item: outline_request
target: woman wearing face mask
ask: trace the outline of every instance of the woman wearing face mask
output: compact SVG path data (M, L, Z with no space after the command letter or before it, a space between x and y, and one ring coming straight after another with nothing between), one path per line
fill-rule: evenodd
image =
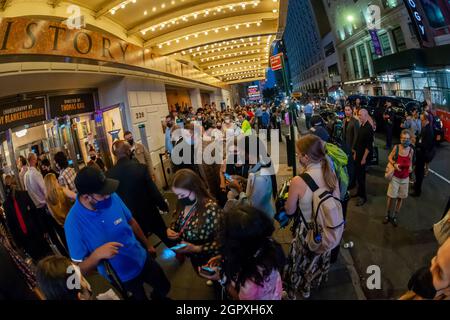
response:
M288 294L289 299L295 299L303 297L305 299L309 298L311 290L315 287L319 287L322 281L326 281L329 269L330 263L331 250L319 254L310 250L306 238L308 230L303 222L295 226L295 233L289 253L287 267L285 271L285 288ZM320 138L312 134L308 134L300 138L297 143L297 148L298 158L302 168L303 173L307 173L319 187L332 191L335 198L340 198L339 186L337 178L328 161L323 144ZM294 215L299 208L306 221L310 223L312 219L313 209L313 193L306 183L300 176L296 176L290 183L288 198L285 207L287 215Z
M167 231L168 237L172 240L176 240L187 245L183 248L176 250L176 254L185 254L189 257L194 268L197 272L198 267L206 264L210 259L218 254L219 244L217 240L218 232L218 220L221 212L218 206L210 194L201 178L194 171L187 169L182 169L177 171L173 179L172 190L177 196L181 206L181 210L175 220Z
M238 159L235 160L245 162L241 168L243 173L248 175L248 180L238 175L233 176L233 181L229 182L229 188L235 190L238 195L243 198L244 194L252 206L267 214L268 217L273 218L275 214L275 199L277 192L277 184L272 162L264 144L256 135L243 137L238 143L237 141ZM230 196L230 202L227 207L233 206L234 202ZM235 169L239 172L239 168ZM244 171L249 168L247 172Z
M90 166L95 166L102 171L106 171L106 168L104 163L100 157L98 157L97 153L94 148L90 148L89 153L90 160L87 165Z
M235 133L235 124L232 122L231 117L229 114L225 114L224 118L224 122L222 126L223 134L224 134L226 139L228 139L234 137Z
M401 132L400 139L401 143L395 146L389 155L388 160L395 168L394 174L389 184L387 194L387 213L383 221L384 225L390 222L397 228L397 216L401 207L403 200L408 197L409 181L409 175L412 171L412 162L414 151L411 145L411 135L409 130L406 129ZM391 208L395 199L395 210L393 214L391 214Z
M223 140L222 123L223 122L217 122L215 127L216 128L212 129L211 136L215 141L219 141Z

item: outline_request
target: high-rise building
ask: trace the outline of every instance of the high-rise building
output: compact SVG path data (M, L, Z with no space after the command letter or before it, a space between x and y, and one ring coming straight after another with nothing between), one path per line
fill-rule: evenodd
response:
M323 4L319 1L304 0L306 1L289 1L287 20L283 37L289 62L293 91L307 92L315 94L325 93L329 82L328 66L325 65L325 56L323 40L331 30Z

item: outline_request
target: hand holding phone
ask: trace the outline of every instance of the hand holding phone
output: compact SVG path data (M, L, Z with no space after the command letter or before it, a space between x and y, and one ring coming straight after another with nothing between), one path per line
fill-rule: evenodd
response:
M208 266L202 266L201 268L201 272L204 273L209 276L212 276L216 274L216 270L215 270L212 268Z
M226 173L224 173L225 179L230 182L234 181L233 180L233 178L231 177L232 176Z
M187 247L187 244L185 243L181 243L179 244L174 246L170 248L169 249L173 251L176 251L181 249Z

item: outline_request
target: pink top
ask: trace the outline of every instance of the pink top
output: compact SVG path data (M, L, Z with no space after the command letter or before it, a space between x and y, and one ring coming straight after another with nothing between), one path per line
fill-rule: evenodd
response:
M263 284L263 286L258 285L254 282L248 279L243 286L241 286L239 293L239 300L281 300L282 294L282 280L280 274L275 268L270 275Z

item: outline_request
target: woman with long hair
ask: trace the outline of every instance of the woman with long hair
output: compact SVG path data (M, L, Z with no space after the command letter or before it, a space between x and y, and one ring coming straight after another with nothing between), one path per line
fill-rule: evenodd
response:
M210 259L218 254L219 244L217 239L219 218L221 212L217 204L207 189L205 184L201 178L193 171L188 169L182 169L177 171L173 179L172 186L172 190L178 198L180 206L179 212L171 226L167 231L169 239L179 241L187 246L175 251L178 254L185 254L190 257L194 269L207 263Z
M57 179L55 174L51 173L45 176L44 181L46 192L46 198L47 206L50 212L54 218L60 226L64 226L65 219L69 211L72 206L73 202L76 198L76 194L72 191L65 187L60 186Z
M284 266L285 258L281 246L271 238L274 231L273 221L263 212L253 207L246 205L239 205L221 216L221 229L219 238L221 245L221 255L209 261L209 267L216 272L211 277L199 270L200 275L211 280L223 279L223 283L229 296L235 300L280 300L282 295L282 284L281 273Z
M247 198L250 205L266 213L269 217L273 218L275 214L275 200L277 192L277 185L275 172L273 163L262 140L257 135L251 135L240 139L237 144L238 161L243 161L245 165L250 166L248 172L248 180L234 174L233 181L228 184L229 187L235 189L242 199L241 193L245 193L245 197ZM232 198L225 208L229 208L234 202Z
M311 289L320 285L323 280L326 280L330 264L330 250L320 254L311 251L306 242L307 228L304 223L298 223L295 228L294 238L292 242L285 271L285 288L290 299L297 299L299 292L305 299L309 298ZM336 198L340 198L338 182L337 178L330 164L325 152L324 146L320 138L312 134L308 134L300 138L297 143L297 148L298 158L302 169L302 173L307 173L312 178L319 188L325 188L331 191ZM312 222L313 193L306 183L300 176L297 176L290 182L289 193L285 207L287 215L292 215L296 214L299 208L307 223Z

